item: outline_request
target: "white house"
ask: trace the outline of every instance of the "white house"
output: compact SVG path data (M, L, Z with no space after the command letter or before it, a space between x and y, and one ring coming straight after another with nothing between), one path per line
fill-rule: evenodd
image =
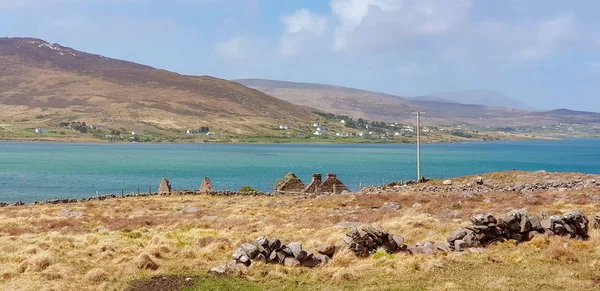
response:
M338 137L342 135L341 133L336 133L336 137L337 135Z
M321 131L316 131L312 134L314 135L321 136L323 135L323 132Z
M289 126L287 125L279 125L279 129L282 130L289 130Z
M186 131L186 134L198 134L200 133L199 130L196 130L190 129Z
M313 123L313 127L317 128L318 127L321 125L317 123Z
M322 132L327 131L327 128L323 127L324 126L320 126L316 128L317 133L318 132Z
M100 125L90 125L90 129L100 130L104 130L105 129L104 126Z
M137 131L132 131L131 135L134 136L143 136L146 135L142 132L139 131L135 132Z
M404 135L400 132L394 132L394 136L401 136Z
M346 124L346 121L345 120L341 120L340 123L345 124Z
M35 133L39 134L42 133L47 133L50 131L46 128L35 128Z
M216 135L216 133L212 132L207 132L206 135L207 136L211 137L215 137Z
M364 132L360 132L356 133L357 136L362 137L364 136Z

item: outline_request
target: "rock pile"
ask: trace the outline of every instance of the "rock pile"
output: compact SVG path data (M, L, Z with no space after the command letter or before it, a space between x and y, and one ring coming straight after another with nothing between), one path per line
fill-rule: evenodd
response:
M293 242L286 245L281 239L269 239L265 237L258 237L254 243L246 243L242 244L241 248L237 249L232 256L232 260L226 265L216 266L209 272L218 276L225 276L231 274L236 274L245 273L246 268L251 266L253 262L259 262L284 265L287 266L300 266L312 268L330 261L336 251L336 247L327 245L321 246L317 249L318 254L313 254L303 250L301 242Z
M168 194L172 193L171 192L171 186L169 180L168 180L165 178L164 177L159 186L158 191L157 193L161 195Z
M477 247L485 247L495 242L510 239L520 242L529 241L536 235L545 231L537 217L533 216L529 216L526 210L513 210L498 219L491 214L478 214L470 218L473 226L462 229L449 236L447 240L451 249L458 251L462 251L468 248Z
M549 221L541 222L538 217L528 215L527 210L513 210L504 215L502 218L496 218L491 214L478 214L470 218L473 225L474 226L459 230L448 237L447 240L451 249L458 251L462 251L468 248L477 247L485 247L495 242L511 239L520 242L528 241L539 234L546 233L582 239L588 239L588 218L580 212L571 212L561 216L552 216Z
M209 178L210 177L204 177L200 187L200 193L205 193L207 194L215 191L214 190L212 183Z
M587 240L589 237L588 230L589 232L589 221L587 217L580 212L570 212L561 216L555 215L550 217L549 229L553 234L561 236L568 236L572 238Z
M407 247L404 243L404 238L399 235L392 235L378 227L373 225L365 225L358 229L354 226L346 235L344 242L348 245L349 249L359 257L367 257L377 251L377 249L381 248L390 254L407 250Z
M567 179L559 178L530 183L516 182L518 183L504 183L492 180L485 180L478 175L472 182L462 185L451 180L446 180L442 181L442 185L415 184L411 180L403 183L393 183L383 186L379 186L367 187L361 190L361 193L368 194L385 193L398 193L411 191L424 192L447 193L461 193L467 191L471 191L477 193L504 192L530 192L553 191L580 190L600 187L600 179L595 179L591 176L574 178Z
M306 187L306 186L293 172L289 172L282 180L278 181L274 189L274 194L302 194Z

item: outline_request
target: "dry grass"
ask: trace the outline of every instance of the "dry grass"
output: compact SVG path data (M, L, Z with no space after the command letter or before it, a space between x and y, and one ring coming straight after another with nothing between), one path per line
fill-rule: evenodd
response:
M344 221L378 224L392 233L404 235L408 244L424 241L443 242L448 234L462 226L469 225L469 216L481 212L503 213L510 209L525 208L532 214L543 212L558 214L577 209L587 214L596 214L599 205L587 196L599 190L585 191L538 193L539 199L527 199L515 194L491 193L479 198L465 198L459 195L406 194L356 195L311 198L293 197L243 197L181 196L122 199L66 205L52 205L3 208L0 214L0 289L5 290L123 290L133 280L164 274L202 275L213 266L226 263L237 246L262 235L281 238L287 241L301 241L306 249L313 251L322 243L340 244L347 230L334 227L338 223ZM361 259L344 250L337 254L329 265L311 269L259 264L252 267L247 275L252 282L267 289L356 290L368 289L495 290L533 289L542 290L570 289L597 290L600 273L600 232L593 230L589 241L576 241L554 237L540 237L518 246L510 243L495 245L480 252L442 254L431 257L380 254L373 258ZM386 201L400 202L404 208L398 211L383 211L371 208L382 205ZM85 213L80 217L62 217L60 213L64 208ZM186 206L199 208L199 213L183 214L176 211ZM149 260L157 264L157 269L139 267ZM410 207L418 202L421 207Z

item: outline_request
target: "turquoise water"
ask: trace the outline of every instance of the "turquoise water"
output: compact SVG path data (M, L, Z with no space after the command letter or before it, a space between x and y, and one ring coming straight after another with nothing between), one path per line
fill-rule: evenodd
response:
M155 192L163 176L168 178L175 189L197 189L204 175L210 177L216 189L238 190L241 186L249 185L258 190L271 191L275 181L291 171L296 173L305 183L310 181L311 173L337 173L339 179L348 185L351 190L358 190L361 182L366 186L385 182L416 179L416 147L412 145L293 145L159 144L73 144L51 143L0 143L0 201L8 202L21 200L29 202L44 199L94 196L95 192L120 194L122 188L127 192L147 191L150 185ZM423 175L427 177L452 177L494 171L518 169L523 170L574 171L600 174L600 140L564 140L555 141L489 142L423 145L422 150Z

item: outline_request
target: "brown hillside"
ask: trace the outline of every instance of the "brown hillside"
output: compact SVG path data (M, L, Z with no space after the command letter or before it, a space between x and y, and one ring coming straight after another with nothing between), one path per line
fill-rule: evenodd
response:
M129 128L141 128L148 126L169 129L185 129L208 125L213 129L236 134L255 134L283 123L293 126L302 125L312 120L310 110L278 99L236 83L207 76L187 76L138 64L86 53L37 39L25 38L0 38L0 111L5 121L28 120L37 115L47 116L35 124L48 125L61 121L77 119L113 126L125 126Z

